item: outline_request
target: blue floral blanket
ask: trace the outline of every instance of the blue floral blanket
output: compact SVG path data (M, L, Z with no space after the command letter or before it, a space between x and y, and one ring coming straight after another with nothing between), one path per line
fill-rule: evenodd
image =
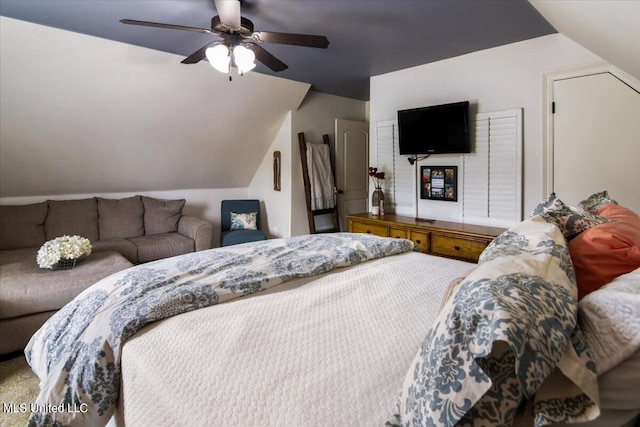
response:
M336 268L355 265L365 261L410 251L415 248L410 240L383 238L362 234L337 233L329 235L300 236L221 248L179 256L137 266L107 277L86 290L53 316L32 338L25 351L28 362L41 381L41 390L36 402L38 411L33 411L28 425L39 426L88 425L94 426L105 425L113 414L119 399L121 350L125 341L148 323L264 290L293 279L321 274Z
M530 425L540 426L552 423L569 423L592 420L599 415L597 381L595 367L577 323L577 291L573 267L565 239L557 227L536 215L500 235L481 255L479 266L462 281L442 309L434 325L428 332L407 373L395 415L386 425L401 426L463 426L470 425L511 426L517 415L529 420Z

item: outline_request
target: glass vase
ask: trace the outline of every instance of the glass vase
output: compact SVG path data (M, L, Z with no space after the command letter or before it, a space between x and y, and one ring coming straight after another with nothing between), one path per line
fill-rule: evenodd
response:
M383 210L384 202L384 194L381 188L377 186L372 195L372 212L374 215L378 215L382 214L381 210L381 206Z

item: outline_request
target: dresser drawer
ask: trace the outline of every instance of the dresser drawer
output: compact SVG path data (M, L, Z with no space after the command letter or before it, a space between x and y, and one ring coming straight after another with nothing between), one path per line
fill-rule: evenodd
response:
M426 253L430 253L430 248L429 233L420 231L411 230L410 235L410 239L420 248L421 252Z
M379 215L375 216L368 213L346 215L349 221L349 231L357 233L367 233L376 235L410 239L417 247L423 253L468 261L477 263L481 253L494 238L502 233L505 229L464 223L435 220L424 221L416 218L391 214Z
M457 237L432 233L431 240L431 252L435 255L439 255L467 260L473 262L477 262L480 255L489 243L486 241L469 238Z
M390 237L407 239L406 238L408 237L408 233L407 229L390 227L389 230L389 235Z
M364 223L356 222L352 222L351 232L358 233L364 233L377 235L383 237L388 237L388 230L386 226Z

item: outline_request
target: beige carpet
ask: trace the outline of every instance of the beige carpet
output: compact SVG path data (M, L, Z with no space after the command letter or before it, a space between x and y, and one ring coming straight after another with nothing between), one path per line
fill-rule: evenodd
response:
M17 426L24 427L27 423L29 416L29 406L36 398L39 390L38 386L39 380L27 364L23 355L15 358L0 362L0 426L5 427L10 427ZM18 411L21 404L25 404L27 411L22 413L18 412L8 413L5 411L12 402L14 405L14 410Z

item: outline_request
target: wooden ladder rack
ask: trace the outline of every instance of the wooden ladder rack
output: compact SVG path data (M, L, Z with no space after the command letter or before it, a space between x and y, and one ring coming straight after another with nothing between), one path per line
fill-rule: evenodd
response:
M300 132L298 135L302 168L308 219L310 232L311 234L337 232L340 231L337 203L334 203L334 208L312 210L310 184L307 161L306 148L306 143L304 133ZM316 230L316 216L331 215L331 227ZM323 143L330 146L329 136L326 133L323 137ZM333 166L333 162L330 156L332 174L335 182L335 172Z

